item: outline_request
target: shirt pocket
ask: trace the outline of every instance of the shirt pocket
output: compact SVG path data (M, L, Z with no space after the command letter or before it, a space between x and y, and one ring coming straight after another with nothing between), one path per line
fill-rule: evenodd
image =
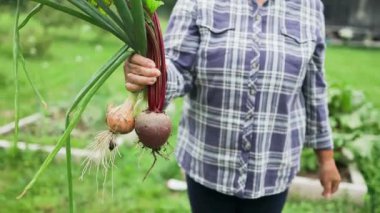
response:
M198 52L196 65L197 77L195 81L197 88L198 94L202 94L201 97L200 103L217 108L226 108L229 102L222 98L225 94L223 93L225 89L227 90L234 85L230 83L229 84L225 83L229 76L234 75L231 71L231 56L233 48L231 44L235 34L235 29L233 18L228 5L224 6L223 4L215 4L208 0L207 6L200 7L196 24L199 29L200 41Z
M230 25L229 21L221 19L223 17L217 18L214 15L214 19L208 20L203 21L199 23L199 27L202 28L203 28L207 31L211 31L209 32L216 36L220 35L230 30L234 30L235 28L231 23Z
M235 26L233 25L232 16L229 10L221 8L217 10L210 8L206 8L199 14L201 14L197 21L197 25L199 29L200 36L199 57L201 68L223 68L228 57L228 49L227 45L234 36L235 32Z
M307 28L310 28L306 25L302 25L298 22L287 22L289 23L285 24L284 25L281 29L281 34L286 37L293 40L295 43L300 44L304 44L310 42L314 42L315 40L315 35L310 32L312 31Z
M280 33L283 41L284 49L283 55L285 63L285 67L284 69L286 75L287 73L289 78L303 79L307 66L313 54L315 46L316 36L308 26L304 25L298 21L289 21L281 28Z

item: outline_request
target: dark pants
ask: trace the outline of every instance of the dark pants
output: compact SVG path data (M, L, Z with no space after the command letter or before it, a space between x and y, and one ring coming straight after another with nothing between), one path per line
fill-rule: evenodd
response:
M186 178L188 187L188 194L192 211L194 213L281 213L285 203L287 195L287 191L277 194L263 197L255 199L244 199L233 196L223 194L216 191L203 186L187 176Z

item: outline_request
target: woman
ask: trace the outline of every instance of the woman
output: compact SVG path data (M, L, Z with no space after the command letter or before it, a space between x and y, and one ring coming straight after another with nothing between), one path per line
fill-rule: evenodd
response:
M183 114L179 129L179 139L176 154L177 160L186 173L190 203L193 212L281 212L285 202L289 185L299 169L301 149L305 146L315 149L319 162L321 182L324 188L323 195L329 198L338 188L340 177L333 158L333 145L329 123L326 92L327 87L324 77L324 56L325 48L323 6L320 0L178 0L171 16L165 38L168 75L167 101L179 96L185 96ZM159 73L152 61L139 55L135 55L128 60L125 67L126 79L126 88L131 91L141 90L147 85L153 84Z

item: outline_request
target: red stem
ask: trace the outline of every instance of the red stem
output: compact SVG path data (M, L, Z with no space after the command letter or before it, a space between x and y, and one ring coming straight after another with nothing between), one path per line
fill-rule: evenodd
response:
M146 23L147 32L148 36L148 50L147 57L153 60L156 64L156 68L160 70L162 74L158 78L155 84L151 86L148 86L148 101L149 111L158 112L163 112L163 110L165 99L166 88L167 74L165 58L164 45L159 19L157 13L154 13L152 16L153 27Z
M151 59L153 59L154 54L153 49L153 40L154 38L152 34L150 26L146 25L147 26L146 29L147 27L148 46L147 57ZM154 103L153 96L152 96L154 91L152 91L151 86L148 86L148 106L149 111L152 111L154 107Z
M160 23L157 15L155 16L156 24L156 31L157 31L156 35L158 35L159 44L159 48L161 57L162 75L162 80L159 82L161 82L160 95L161 99L158 107L159 107L160 110L162 110L164 105L165 99L166 90L167 74L167 70L165 57L164 44L161 29Z

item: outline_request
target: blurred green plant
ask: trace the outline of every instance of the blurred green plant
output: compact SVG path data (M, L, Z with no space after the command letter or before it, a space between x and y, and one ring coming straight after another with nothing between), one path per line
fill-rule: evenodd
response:
M342 163L348 163L348 160L343 155L339 154L343 147L357 153L358 147L358 141L363 141L363 138L368 138L368 135L380 135L380 110L374 107L373 104L367 101L364 94L360 91L356 90L349 86L335 83L330 86L328 102L330 120L333 131L334 148L337 153L335 159ZM312 164L317 162L310 153L304 153L303 158L302 169L310 171L314 171L318 168Z
M370 151L368 155L364 155L356 154L356 160L360 166L360 170L362 171L368 187L368 191L369 195L368 203L372 212L378 212L380 208L380 151L380 137L376 140L371 142L372 143Z
M343 132L352 133L352 131L363 131L367 133L380 133L380 111L371 103L367 101L363 92L356 90L349 86L335 83L330 87L329 92L329 107L331 124L335 131L339 132Z
M44 26L38 21L34 20L30 20L28 24L20 33L20 49L25 57L43 57L47 55L50 47L52 43L52 39ZM10 13L4 12L6 13L0 13L0 48L3 53L11 57L12 51L12 43L9 42L13 36L11 30L13 25L12 20L14 19ZM22 19L26 17L24 15L20 17Z
M335 154L334 158L339 165L346 165L354 160L357 163L359 168L363 173L368 185L370 197L369 204L373 212L377 212L373 209L379 208L380 202L380 114L380 110L373 106L373 104L367 101L363 92L354 89L347 85L335 83L330 85L328 103L330 116L330 120L333 130L333 134ZM312 150L304 150L302 154L301 167L301 171L308 172L316 172L318 168L316 158ZM353 159L349 159L345 156L341 152L344 147L354 153Z
M10 80L8 76L9 75L3 74L5 73L0 73L0 89L3 88L7 87L8 86L10 82L9 82Z

